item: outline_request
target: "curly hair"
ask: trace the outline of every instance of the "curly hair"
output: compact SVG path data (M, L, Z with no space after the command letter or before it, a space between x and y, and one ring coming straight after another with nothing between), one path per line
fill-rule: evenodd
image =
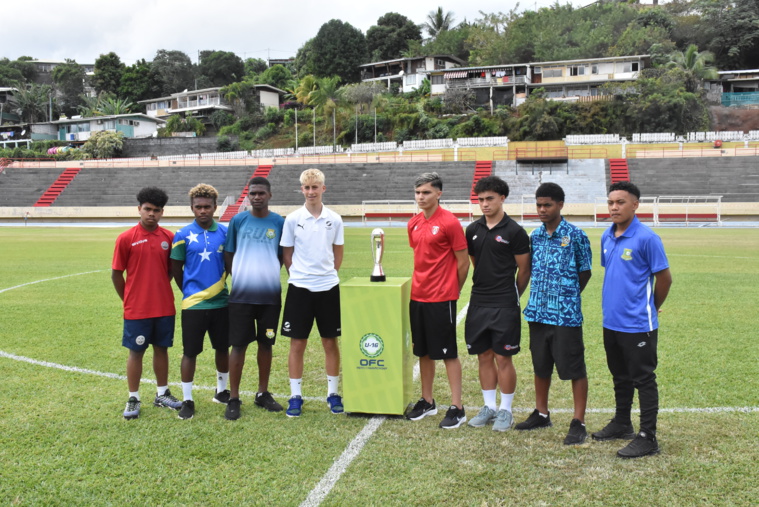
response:
M145 187L140 190L136 196L139 204L141 206L147 202L163 209L168 201L168 194L163 190L156 187Z
M503 180L496 176L488 176L481 179L475 184L474 193L478 194L483 192L492 191L507 198L509 195L509 185Z
M212 198L215 205L218 198L218 191L212 186L204 183L200 183L191 189L188 194L190 198L190 203L192 204L194 198Z
M537 188L535 196L537 198L549 198L556 202L565 202L565 194L561 186L555 183L551 182L547 182L543 183Z

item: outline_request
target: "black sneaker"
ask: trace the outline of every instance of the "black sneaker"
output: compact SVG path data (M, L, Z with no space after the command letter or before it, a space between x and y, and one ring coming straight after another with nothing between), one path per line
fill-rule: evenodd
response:
M193 400L186 400L182 402L181 409L179 410L178 417L183 420L192 419L194 415L195 409L195 405Z
M517 430L532 430L542 428L551 427L552 423L550 419L550 411L546 417L541 416L538 410L536 408L526 420L520 423L516 424L514 428Z
M240 411L241 401L239 398L232 398L228 400L227 405L225 412L225 418L228 420L235 420L239 419L240 415Z
M254 400L254 404L267 410L271 412L279 412L283 410L283 407L279 403L275 401L273 396L267 391L257 393Z
M136 398L137 397L132 396L128 400L123 413L123 417L127 420L135 419L139 417L141 406L141 401Z
M224 390L220 392L217 391L214 396L212 400L213 402L221 404L227 404L229 401L231 397L230 392L229 390Z
M461 425L467 420L464 408L459 408L455 406L451 406L446 413L446 415L439 425L440 428L447 429L452 429L457 428Z
M179 410L183 403L172 395L168 388L163 395L156 395L154 402L154 406L159 407L172 408L170 409Z
M592 433L592 438L597 441L605 441L617 439L631 440L631 439L635 438L635 433L632 424L619 424L613 418L602 430Z
M581 421L577 419L573 419L570 424L569 430L567 435L564 440L564 445L579 445L585 442L587 435L586 427Z
M635 437L628 445L617 452L617 456L624 458L637 458L649 455L659 454L660 450L655 436L651 434L641 431Z
M430 405L422 396L419 400L408 414L407 419L415 421L423 418L429 415L436 415L437 411L434 399Z

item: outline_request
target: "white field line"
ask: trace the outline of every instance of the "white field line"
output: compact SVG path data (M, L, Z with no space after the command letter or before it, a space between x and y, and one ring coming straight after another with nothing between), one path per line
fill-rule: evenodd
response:
M97 270L85 272L66 275L45 279L34 281L3 289L0 289L0 293L16 289L35 284L40 283L71 277L89 274L106 271L108 270L103 269L101 270Z

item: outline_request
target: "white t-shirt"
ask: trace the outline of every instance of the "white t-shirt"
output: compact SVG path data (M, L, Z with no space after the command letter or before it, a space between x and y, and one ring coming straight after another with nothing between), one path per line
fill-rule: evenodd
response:
M344 245L343 223L340 215L323 206L321 213L316 220L304 206L293 212L286 217L280 243L281 247L294 247L292 262L289 271L289 283L301 288L307 289L313 292L327 291L339 283L339 278L334 265L334 258L333 245Z

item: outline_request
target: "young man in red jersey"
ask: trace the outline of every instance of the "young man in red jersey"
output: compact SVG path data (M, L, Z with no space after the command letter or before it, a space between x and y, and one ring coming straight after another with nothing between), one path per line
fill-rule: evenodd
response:
M432 395L436 360L444 361L451 391L451 405L439 427L447 429L457 428L467 420L461 398L462 384L462 368L457 354L456 331L456 304L468 273L469 264L466 239L461 225L454 215L438 205L444 187L438 173L424 173L415 181L415 199L422 212L411 219L408 224L409 243L414 250L414 267L410 306L410 319L414 354L419 358L422 389L422 396L407 416L411 420L418 420L438 412Z
M130 350L127 362L127 376L129 396L123 415L126 420L139 418L141 404L139 393L139 387L145 350L152 344L154 354L153 363L157 384L157 394L154 400L154 406L171 408L177 410L181 407L181 402L172 396L168 388L168 350L173 344L175 312L173 291L170 285L171 273L169 260L173 233L157 225L169 196L163 190L153 187L145 187L137 195L140 222L117 237L112 265L112 279L116 292L123 301L124 313L124 327L122 345Z

